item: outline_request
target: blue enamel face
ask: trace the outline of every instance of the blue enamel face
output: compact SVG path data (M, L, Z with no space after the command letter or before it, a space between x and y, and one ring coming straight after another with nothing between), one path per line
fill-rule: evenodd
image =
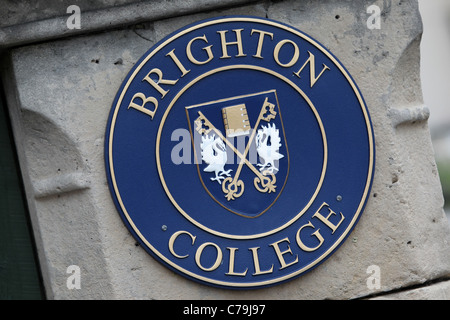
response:
M231 16L202 21L185 27L166 37L149 50L136 64L122 84L113 103L106 131L105 154L107 176L112 196L121 217L132 234L150 254L172 270L201 283L228 288L254 288L271 285L293 279L321 263L333 253L353 229L363 211L370 191L375 161L374 139L369 114L361 94L348 72L333 55L314 39L290 26L271 20L253 17Z

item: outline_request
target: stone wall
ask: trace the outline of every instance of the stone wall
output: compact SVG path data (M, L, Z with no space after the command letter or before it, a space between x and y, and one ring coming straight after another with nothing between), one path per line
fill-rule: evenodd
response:
M420 82L420 45L422 26L417 1L375 1L381 10L381 29L369 29L366 22L370 15L366 10L374 1L245 1L241 0L161 1L123 1L110 5L109 1L80 1L81 29L68 29L66 7L58 1L40 2L34 7L25 5L30 1L18 1L23 7L7 7L0 15L0 47L2 51L2 79L4 84L47 296L53 299L314 299L391 298L448 298L450 294L450 228L443 211L443 198L427 123L429 109L423 104ZM371 195L361 219L349 238L333 256L317 268L297 279L267 289L240 291L217 289L192 282L165 268L138 246L120 219L110 195L106 179L103 154L106 123L114 97L123 80L136 61L155 43L180 27L204 18L234 14L265 17L289 24L312 36L337 56L358 84L371 114L376 144L376 168ZM72 265L80 266L81 289L69 289L67 268ZM380 287L370 285L370 266L379 267Z

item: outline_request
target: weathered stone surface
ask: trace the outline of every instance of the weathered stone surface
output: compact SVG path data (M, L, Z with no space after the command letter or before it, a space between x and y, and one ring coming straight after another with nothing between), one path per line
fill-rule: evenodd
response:
M70 3L66 1L55 0L41 1L30 1L26 0L10 1L7 0L2 2L2 10L0 13L0 27L8 26L53 18L59 16L64 15ZM112 6L117 6L139 2L135 0L80 0L74 3L85 11L90 11L108 8Z
M450 300L450 281L445 281L435 284L434 284L420 288L398 292L374 298L373 300L421 300Z
M88 0L77 1L75 5L79 7L82 16L79 28L67 28L67 22L73 11L66 9L73 3L61 1L37 1L21 0L2 3L0 15L0 51L5 48L53 39L99 31L110 30L143 22L153 21L182 15L191 14L206 10L212 10L254 2L255 0L174 0L171 1L161 0L140 1L136 0L98 0L94 1Z
M105 242L102 235L115 234L116 230L110 230L102 217L105 213L110 216L114 209L110 202L103 166L103 138L107 116L118 85L142 52L148 50L148 41L130 30L113 32L109 34L61 41L54 43L22 48L12 53L15 81L18 86L18 98L20 105L12 113L13 121L21 124L15 129L23 154L21 166L25 176L29 177L27 192L31 213L36 215L35 227L41 235L40 258L45 266L43 270L49 296L56 298L114 298L114 285L109 274ZM73 264L81 267L82 290L68 290L66 286L66 268ZM118 52L112 48L122 48ZM119 225L112 229L123 227Z
M349 254L346 261L359 261L380 266L382 278L381 291L391 290L407 283L419 283L431 278L448 275L450 256L448 252L449 236L448 225L442 210L443 201L426 120L428 112L422 105L419 71L419 47L422 28L417 3L413 1L400 1L376 2L382 10L381 30L364 28L368 3L363 2L335 4L331 1L317 3L312 1L302 2L293 1L276 4L269 8L268 16L292 24L314 37L332 51L343 63L355 79L365 99L370 111L374 128L376 145L376 169L371 198L361 221L353 234L356 252L347 251L348 241L337 255ZM346 291L348 283L336 273L338 290ZM346 270L355 275L362 266L358 263L351 263Z
M85 298L156 299L345 299L367 296L450 276L450 230L442 209L443 201L427 124L428 112L422 101L419 74L419 47L422 28L416 1L376 1L382 10L381 29L368 30L366 9L373 1L342 2L328 1L301 1L265 2L226 10L201 13L141 24L139 28L130 28L71 38L13 49L2 76L9 89L8 100L45 281L48 296L57 299ZM200 285L175 274L157 262L137 245L121 221L110 196L106 180L103 155L105 127L110 108L118 88L132 66L156 41L185 24L201 19L225 14L240 14L264 16L290 24L309 34L333 52L355 79L365 99L372 117L376 143L376 168L372 192L365 211L350 237L333 256L318 267L300 278L272 288L250 291L227 291ZM73 264L81 267L81 290L69 290L66 285L68 266ZM367 268L372 265L380 266L381 288L371 290L367 285Z

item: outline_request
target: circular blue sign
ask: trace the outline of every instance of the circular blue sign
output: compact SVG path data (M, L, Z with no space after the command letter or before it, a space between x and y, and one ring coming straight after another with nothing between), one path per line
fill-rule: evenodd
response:
M361 94L348 72L337 59L319 43L299 30L272 20L254 17L232 16L201 21L185 27L166 37L149 50L136 64L122 84L113 104L106 132L105 151L107 177L115 204L124 222L137 241L154 257L171 269L189 278L203 283L226 288L254 288L271 285L293 279L321 263L333 253L349 234L361 216L371 188L375 160L374 139L369 114Z

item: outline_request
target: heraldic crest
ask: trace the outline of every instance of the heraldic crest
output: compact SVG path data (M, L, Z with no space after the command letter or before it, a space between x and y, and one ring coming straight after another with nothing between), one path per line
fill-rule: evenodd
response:
M289 162L286 141L282 124L280 111L275 89L265 92L229 98L186 107L200 177L209 194L224 207L237 214L251 217L260 215L268 209L280 193L287 177ZM244 212L237 208L243 205L249 207L250 212ZM254 202L252 206L248 206L248 201ZM262 206L255 206L256 202Z

